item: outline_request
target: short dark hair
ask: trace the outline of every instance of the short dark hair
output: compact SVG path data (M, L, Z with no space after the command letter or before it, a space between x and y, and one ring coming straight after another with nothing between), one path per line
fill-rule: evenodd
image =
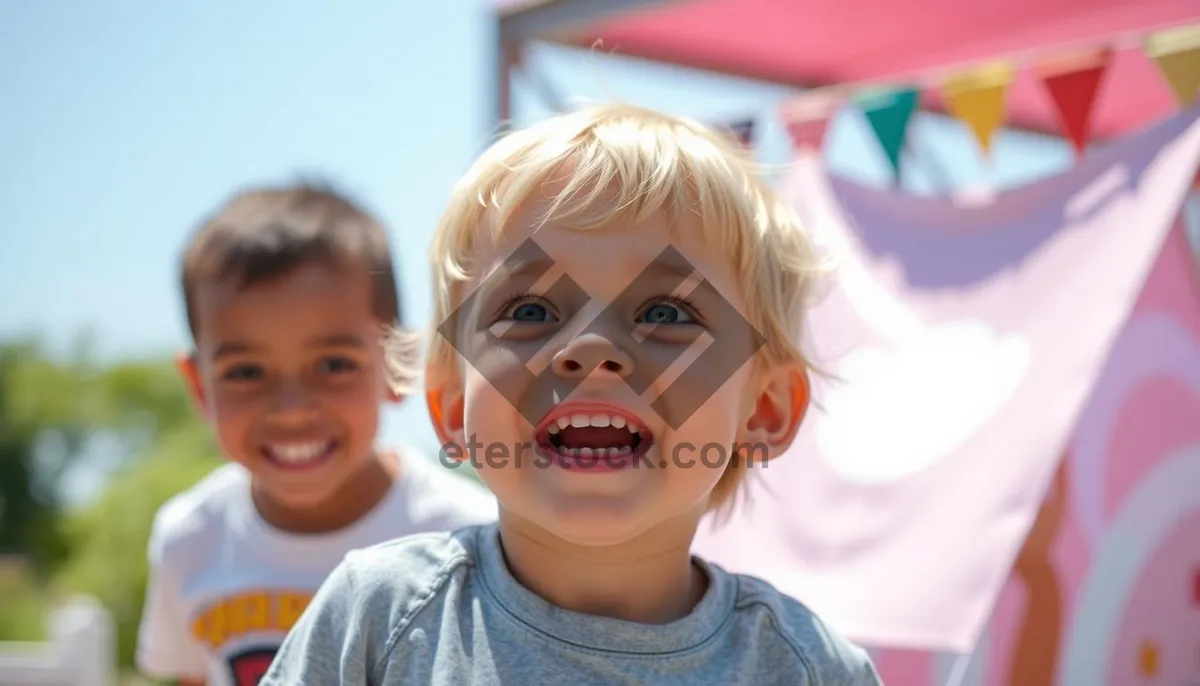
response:
M197 284L205 281L234 279L239 288L280 276L302 265L318 262L332 266L355 262L368 269L373 277L372 312L386 325L398 327L402 325L399 293L386 234L380 221L349 199L328 187L306 182L288 186L252 188L237 193L201 224L184 250L180 279L189 329L194 340L198 337L198 323L194 305L194 291Z

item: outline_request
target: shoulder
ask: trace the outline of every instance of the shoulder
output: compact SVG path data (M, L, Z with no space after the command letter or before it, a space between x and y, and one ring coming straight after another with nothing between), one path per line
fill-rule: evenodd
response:
M350 551L322 585L313 601L310 621L315 625L332 622L355 628L356 639L364 643L369 665L378 665L415 627L440 622L440 608L448 603L453 604L451 598L468 586L470 573L476 567L475 542L480 526L470 526L453 531L415 534Z
M803 603L782 593L766 581L749 575L737 574L732 576L737 586L735 609L743 621L766 620L766 630L776 633L778 638L790 647L813 675L815 683L850 686L878 686L881 682L867 652L834 630Z
M361 602L387 602L436 596L455 574L475 566L475 539L480 526L476 525L449 531L423 533L406 536L348 552L341 564L343 577Z
M242 496L249 487L249 478L243 467L234 463L227 463L216 468L191 487L171 497L160 506L154 517L149 542L150 558L171 558L173 553L193 548L200 538L213 535L229 515L230 507L235 498Z
M409 480L409 508L415 518L429 522L431 528L451 530L464 526L489 523L497 519L498 509L494 496L481 484L464 474L458 474L439 463L436 457L430 457L414 449L405 449L402 454L404 472L400 478Z
M350 551L328 577L281 646L261 684L269 685L337 681L341 683L378 683L388 664L400 661L412 667L406 656L411 649L428 659L431 641L438 642L444 634L441 624L447 612L455 613L457 606L451 594L469 584L467 574L475 564L475 541L480 527L466 527L453 532L415 534Z

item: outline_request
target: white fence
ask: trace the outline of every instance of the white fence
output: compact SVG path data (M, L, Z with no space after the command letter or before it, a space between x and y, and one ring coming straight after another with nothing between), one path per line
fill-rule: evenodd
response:
M91 597L79 597L72 600L55 610L50 619L48 629L49 641L41 643L0 642L0 686L113 686L116 674L115 659L115 630L111 614Z

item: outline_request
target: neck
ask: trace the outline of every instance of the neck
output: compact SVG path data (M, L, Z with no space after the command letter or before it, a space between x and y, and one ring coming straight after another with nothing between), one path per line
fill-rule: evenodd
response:
M647 624L664 624L683 618L697 605L707 589L707 576L691 561L690 546L697 522L690 518L665 524L632 540L617 545L597 547L570 543L515 515L501 511L499 526L505 558L510 571L518 582L553 605L575 612Z
M328 533L342 529L361 519L384 499L399 476L400 466L399 456L389 453L374 453L352 477L331 497L318 505L307 507L295 507L274 499L255 485L251 485L253 501L260 516L272 527L291 533L304 534Z

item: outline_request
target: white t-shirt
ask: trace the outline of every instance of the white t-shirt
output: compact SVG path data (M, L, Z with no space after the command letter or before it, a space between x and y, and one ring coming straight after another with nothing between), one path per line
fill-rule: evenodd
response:
M347 528L330 534L298 535L277 530L261 519L251 499L249 473L235 462L221 466L190 489L174 497L157 512L149 543L150 576L137 647L138 668L149 676L164 679L203 679L208 686L254 686L268 667L279 645L322 582L349 551L410 534L448 530L497 519L496 501L487 490L408 450L402 452L402 473L391 490L369 514Z

